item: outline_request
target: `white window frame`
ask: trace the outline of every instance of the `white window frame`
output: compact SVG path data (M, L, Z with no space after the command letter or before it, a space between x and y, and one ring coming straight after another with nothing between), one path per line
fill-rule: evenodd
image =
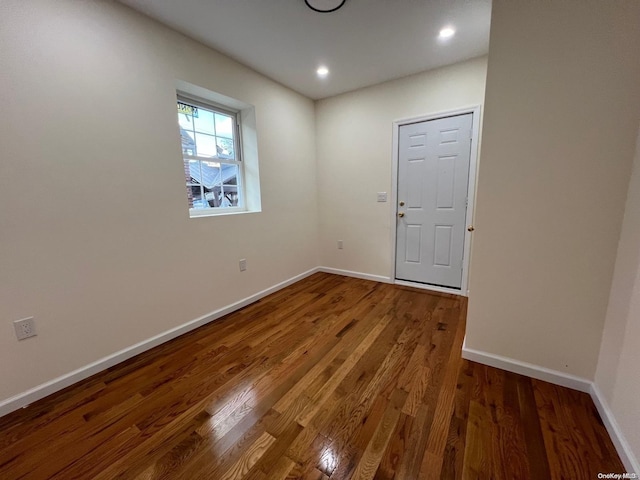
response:
M240 111L232 110L227 107L218 104L181 91L177 91L176 96L177 102L185 103L190 105L226 115L233 118L233 137L235 157L233 160L229 159L218 158L217 156L207 157L195 155L188 155L183 152L181 145L182 161L194 160L210 162L211 161L228 164L234 164L238 166L237 190L238 190L238 206L232 207L189 208L189 214L191 218L198 217L212 216L234 214L247 212L244 165L242 147L243 143L241 138L242 130L240 122ZM222 183L221 188L224 197L224 186ZM191 188L185 184L186 189Z

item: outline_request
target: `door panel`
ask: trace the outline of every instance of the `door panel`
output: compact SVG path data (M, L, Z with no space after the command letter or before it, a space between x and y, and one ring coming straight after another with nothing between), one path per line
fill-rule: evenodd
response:
M471 140L472 114L465 114L401 126L399 131L398 202L404 202L403 206L398 205L398 213L404 213L403 217L398 216L396 252L396 278L404 280L461 289L462 272Z
M411 263L420 263L420 256L421 234L422 230L420 225L407 225L406 243L405 252L405 261Z
M436 207L439 209L450 208L454 208L455 178L455 157L440 157L438 160L438 169L436 189Z
M424 159L409 159L407 167L407 173L408 177L406 181L406 203L409 208L422 208L422 193L423 191L421 178L424 167Z
M449 225L436 225L435 228L434 253L434 265L438 266L451 267L451 257L453 236L452 234L453 226Z

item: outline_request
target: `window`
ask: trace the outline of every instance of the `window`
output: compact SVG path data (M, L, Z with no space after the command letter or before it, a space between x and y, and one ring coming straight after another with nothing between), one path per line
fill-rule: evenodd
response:
M177 111L181 140L188 203L191 214L223 213L244 210L245 204L243 188L243 167L240 149L238 114L201 101L178 95L177 102Z

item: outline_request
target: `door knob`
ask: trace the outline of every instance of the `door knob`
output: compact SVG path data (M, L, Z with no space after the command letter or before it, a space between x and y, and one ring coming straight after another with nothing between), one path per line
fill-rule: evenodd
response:
M469 232L473 232L475 230L474 226L471 225L467 227L467 229Z
M402 218L403 216L404 218L405 214L404 212L400 212L399 211L398 216Z
M405 204L405 202L404 201L400 201L399 204L400 206L404 206Z

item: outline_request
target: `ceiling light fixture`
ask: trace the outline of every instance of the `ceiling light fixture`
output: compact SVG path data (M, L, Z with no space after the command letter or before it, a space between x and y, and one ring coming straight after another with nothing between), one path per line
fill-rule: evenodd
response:
M345 4L346 0L305 0L306 5L311 9L317 12L324 13L328 13L333 12L341 8Z
M323 78L327 77L329 73L329 69L325 66L320 66L317 70L316 72L319 77L322 78Z
M439 38L442 39L448 39L454 36L456 30L452 27L445 27L440 30L439 34Z

